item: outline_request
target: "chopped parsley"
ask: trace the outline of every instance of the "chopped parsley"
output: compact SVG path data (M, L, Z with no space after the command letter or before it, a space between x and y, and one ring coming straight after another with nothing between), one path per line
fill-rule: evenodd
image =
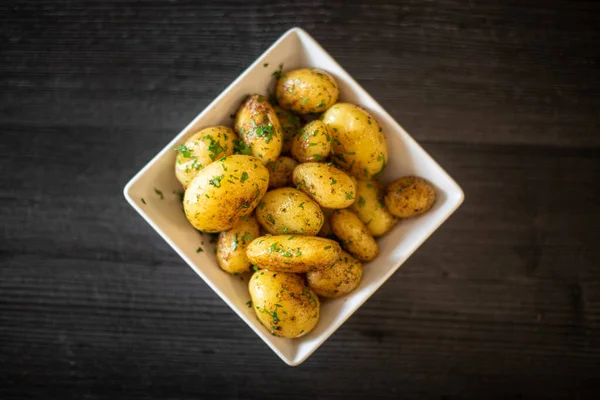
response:
M156 188L154 188L154 192L162 199L160 200L164 199L164 195L163 195L162 191L161 191Z
M301 102L303 104L307 103L309 99L306 97L302 99Z
M216 187L221 187L221 180L223 179L224 175L219 175L221 176L216 176L209 180L209 184L210 184Z
M345 191L346 199L350 200L354 199L353 193L351 193L346 192Z
M241 181L242 183L246 181L248 179L248 175L247 172L243 172L241 177Z
M263 67L265 67L265 68L269 66L269 63L265 63L264 62Z
M324 159L324 157L318 154L316 154L313 156L316 161L320 161L320 160Z
M145 198L141 198L141 202L144 204L147 204L145 200L143 199Z
M332 186L334 184L338 182L332 177L330 177L331 183Z
M360 196L358 201L358 205L359 207L363 207L364 206L366 202L364 198L361 196Z
M331 248L333 246L330 245L325 247L324 246L324 250L327 250Z
M176 147L172 150L178 151L183 157L187 158L191 158L192 156L191 152L192 150L188 148L184 145L181 145Z
M325 107L326 105L326 104L322 102L318 104L317 107L318 108Z
M196 250L196 253L199 253L204 251L202 247L198 247Z
M247 146L242 139L238 139L234 140L234 154L252 155L252 148L251 146Z
M272 215L270 214L268 214L267 217L268 221L272 224L275 224L275 221Z
M275 131L272 124L270 123L269 123L265 125L261 125L254 128L254 132L257 137L264 137L267 144L272 140L273 135L275 135Z
M252 304L252 300L248 300L250 301L246 302L246 304L248 308L252 308L253 302Z
M236 250L239 244L238 235L240 234L236 233L234 237L233 245L232 246L232 250Z

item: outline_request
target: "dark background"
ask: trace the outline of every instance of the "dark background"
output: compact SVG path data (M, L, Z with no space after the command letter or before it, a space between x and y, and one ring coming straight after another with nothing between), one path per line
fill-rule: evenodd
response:
M352 398L356 397L421 399L556 398L597 398L600 394L600 82L600 9L598 2L520 1L407 1L391 4L302 1L248 3L240 1L54 1L1 2L0 16L0 398L116 399L121 398ZM126 203L121 192L127 180L289 27L303 26L454 176L466 193L465 203L346 324L302 366L288 368L195 274Z

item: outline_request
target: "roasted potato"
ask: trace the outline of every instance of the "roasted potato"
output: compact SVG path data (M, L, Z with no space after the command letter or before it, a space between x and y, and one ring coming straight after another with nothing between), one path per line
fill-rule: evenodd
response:
M296 274L266 270L259 270L252 275L249 284L249 290L251 298L252 306L259 320L273 335L288 338L297 338L309 333L316 325L320 316L320 304L318 296L305 283L302 277Z
M249 215L242 219L230 230L221 232L218 239L216 256L218 264L224 271L234 274L249 271L251 266L246 254L246 248L255 238L259 236L259 225L256 219L253 215Z
M289 157L283 156L274 161L270 162L267 166L270 175L269 184L269 188L276 188L288 186L293 186L293 170L298 164L295 160Z
M387 186L385 198L385 203L390 213L401 218L406 218L422 214L430 210L436 202L436 193L434 188L429 182L422 178L414 176L408 176L399 179Z
M338 103L325 112L321 117L322 121L328 126L333 139L332 148L332 158L336 164L348 171L360 180L369 180L381 175L388 161L388 150L386 140L381 128L375 119L363 109L355 105L347 103Z
M323 161L327 159L331 151L331 138L327 126L319 120L315 120L310 122L295 135L292 140L291 153L293 157L301 163L316 161Z
M270 236L260 237L251 242L247 249L247 255L251 263L259 267L275 271L302 273L312 270L316 270L328 267L336 261L339 256L341 249L338 243L332 240L322 238L313 236L300 236L280 235L278 236Z
M355 214L348 210L336 210L331 217L330 221L332 230L336 237L340 239L341 246L359 260L362 261L368 261L372 260L378 255L379 251L377 243L371 235L366 227Z
M363 267L362 263L343 250L338 260L329 267L316 271L310 271L306 274L309 287L315 291L319 296L332 298L342 296L348 294L357 288L362 278L363 272Z
M357 181L357 200L349 207L367 227L371 235L375 237L381 236L391 230L397 222L397 218L388 212L383 199L383 193L377 181Z
M231 128L223 126L215 126L200 130L194 134L182 145L175 148L178 153L176 157L175 170L176 177L182 185L186 188L191 180L198 171L214 161L224 156L232 154L234 149L234 141L238 137Z
M321 209L324 215L324 222L322 227L318 234L318 236L330 239L334 239L335 241L335 237L333 234L330 223L330 218L333 213L336 210L321 207Z
M296 234L312 236L316 235L320 230L323 224L324 216L318 204L314 202L311 198L304 193L294 188L279 188L267 192L259 204L256 210L256 216L259 223L271 234L277 235L284 234Z
M277 159L281 152L283 141L283 132L280 123L274 110L265 97L261 95L253 95L244 100L240 106L235 116L234 129L243 140L245 144L251 148L252 155L259 159L264 165Z
M196 229L207 232L219 232L231 229L241 217L251 214L259 202L267 191L269 175L267 168L255 157L243 155L232 155L220 159L201 170L195 175L185 192L183 203L185 214L189 221Z
M287 111L283 109L278 105L273 104L273 107L279 120L281 126L283 131L283 142L281 154L288 154L290 150L293 138L297 131L301 128L302 124L299 117L294 115Z
M351 178L343 171L330 165L320 163L312 162L298 165L294 170L293 175L294 184L301 190L308 194L312 198L322 207L336 209L349 207L355 200L356 190L355 185Z
M317 69L302 68L285 72L277 79L276 86L276 97L280 106L297 114L319 113L323 112L336 103L339 96L339 90L335 79L329 74L323 70Z

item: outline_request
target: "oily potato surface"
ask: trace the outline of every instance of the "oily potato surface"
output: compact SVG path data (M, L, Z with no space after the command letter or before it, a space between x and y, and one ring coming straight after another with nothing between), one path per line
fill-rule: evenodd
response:
M436 202L436 193L434 188L429 182L422 178L414 176L408 176L399 179L391 183L386 190L385 203L390 213L400 218L406 218L422 214L430 210Z
M247 249L247 255L251 263L259 267L275 271L302 273L327 267L334 263L337 259L341 251L340 245L335 241L319 237L311 236L289 235L278 235L276 236L270 236L260 237L251 242Z
M242 219L230 230L221 232L218 239L216 256L218 264L224 271L234 274L249 271L251 266L246 254L246 248L255 238L259 236L259 225L256 219L253 215L249 215Z
M196 229L207 232L219 232L229 230L237 223L240 218L250 215L267 191L269 175L267 168L255 157L243 155L231 155L214 162L198 172L194 177L185 192L183 203L185 214L188 220Z
M295 160L289 157L283 156L274 161L268 163L267 166L270 175L269 184L269 188L278 188L293 185L293 170L298 164Z
M315 69L303 68L285 72L277 79L276 86L276 97L280 107L298 114L321 113L336 103L339 96L339 90L335 79L325 71L320 69Z
M349 207L367 227L371 235L375 237L381 236L391 230L397 222L397 218L388 211L385 205L383 197L383 191L381 190L377 181L373 180L369 181L357 181L357 200Z
M268 191L259 204L256 210L256 215L257 219L267 232L274 235L287 234L297 234L311 236L316 235L320 230L324 221L324 216L318 204L313 201L309 196L297 189L296 188L281 188Z
M321 117L322 121L327 125L332 136L332 158L337 164L360 180L368 180L381 175L388 161L388 149L386 139L381 128L377 122L370 114L360 107L347 103L338 103L325 112Z
M331 136L327 127L321 120L314 120L305 125L293 138L292 142L291 151L292 156L301 163L316 161L323 161L327 159L331 151Z
M321 207L336 209L349 207L355 201L356 189L355 184L349 175L343 171L333 166L321 163L313 162L298 165L294 170L293 175L294 184L301 190L306 193L318 203Z
M317 294L306 285L303 278L297 274L265 270L258 270L252 276L249 282L249 290L253 308L261 324L274 335L286 338L297 338L309 333L316 325L320 316L320 302Z
M362 263L343 250L337 261L329 267L316 271L309 271L307 274L307 280L309 287L315 291L319 296L332 298L346 295L355 290L359 285L363 275L363 267Z
M279 105L273 104L273 108L277 116L283 131L283 143L282 147L281 154L288 154L290 150L293 138L297 131L301 128L302 124L299 117L281 108Z
M365 226L355 214L348 210L343 209L341 210L336 210L331 217L330 221L332 230L336 237L340 239L342 246L346 250L360 261L371 261L378 255L379 251L378 245Z
M238 137L231 128L224 126L213 126L201 130L192 135L183 145L176 147L177 152L175 167L175 174L180 183L186 188L191 180L197 172L211 163L226 155L232 155L234 148L234 141Z

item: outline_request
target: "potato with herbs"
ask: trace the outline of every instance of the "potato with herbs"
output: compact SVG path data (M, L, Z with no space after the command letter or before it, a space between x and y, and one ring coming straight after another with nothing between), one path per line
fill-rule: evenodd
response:
M324 70L318 69L303 68L285 72L278 77L276 84L276 97L278 102L281 107L297 114L322 113L338 101L339 94L339 90L336 82L334 78Z
M267 168L255 157L244 155L232 155L220 159L201 170L195 175L185 192L183 203L184 211L188 220L196 229L207 232L219 232L231 229L241 218L251 214L268 189L269 174Z
M229 273L233 274L242 273L250 270L251 265L246 254L246 248L255 238L259 236L259 224L254 216L250 215L242 219L230 230L221 232L218 239L216 256L219 267Z
M269 189L282 187L289 186L293 186L293 170L298 164L295 160L289 157L283 156L274 161L268 163L267 166L270 175L269 184Z
M300 273L304 273L313 270L317 270L328 267L336 261L341 251L340 245L335 241L319 237L311 236L277 235L279 236L270 236L260 237L251 242L247 249L247 255L251 263L259 267L275 271Z
M362 261L368 261L372 260L378 255L379 251L378 245L365 226L355 214L348 210L336 210L331 217L330 221L333 232L340 241L342 247L359 260Z
M335 237L333 234L330 223L330 218L333 213L335 210L322 207L321 208L321 209L324 215L324 222L322 227L318 234L318 236L330 239L334 239L335 241Z
M349 207L355 201L356 189L355 184L349 175L343 171L333 166L322 163L312 162L298 165L294 170L293 175L294 184L301 190L306 193L322 207L337 209Z
M399 179L387 186L385 198L385 203L390 213L401 218L406 218L422 214L430 210L436 202L436 193L434 188L429 182L422 178L414 176L408 176Z
M238 137L231 128L223 126L215 126L207 128L195 133L182 145L175 148L178 153L176 157L175 170L176 177L185 188L197 172L211 163L224 156L233 154L234 146L234 141Z
M357 181L357 200L350 206L350 210L352 210L366 226L372 236L376 237L381 236L386 233L394 227L398 220L386 208L383 198L383 193L377 181Z
M316 235L320 230L324 221L324 216L318 204L314 202L311 198L304 193L294 188L287 187L268 191L259 204L256 210L256 216L259 223L271 234L277 235L284 234L296 234L312 236Z
M319 320L320 314L320 304L318 295L307 286L301 276L291 273L277 272L269 270L259 270L252 275L249 285L252 307L262 325L268 329L272 335L287 338L298 338L312 331Z
M307 279L309 287L315 291L319 296L333 298L346 295L353 291L358 287L363 275L363 267L362 263L343 250L338 260L328 268L316 271L311 271L307 273Z
M253 95L244 100L240 106L235 116L234 129L243 140L245 144L251 148L252 155L260 160L264 165L277 159L281 152L283 141L283 132L280 123L274 110L265 97L261 95Z
M273 104L273 108L275 111L278 118L283 131L283 142L281 154L288 154L290 150L293 138L296 133L302 125L300 118L281 108L280 106Z
M322 121L327 125L332 136L332 158L337 164L360 180L369 180L381 175L388 161L388 151L386 139L377 121L362 108L348 103L338 103L325 112L321 117Z
M331 138L327 126L322 122L318 120L310 122L293 137L291 151L292 156L301 163L316 161L323 161L327 159L331 151Z

